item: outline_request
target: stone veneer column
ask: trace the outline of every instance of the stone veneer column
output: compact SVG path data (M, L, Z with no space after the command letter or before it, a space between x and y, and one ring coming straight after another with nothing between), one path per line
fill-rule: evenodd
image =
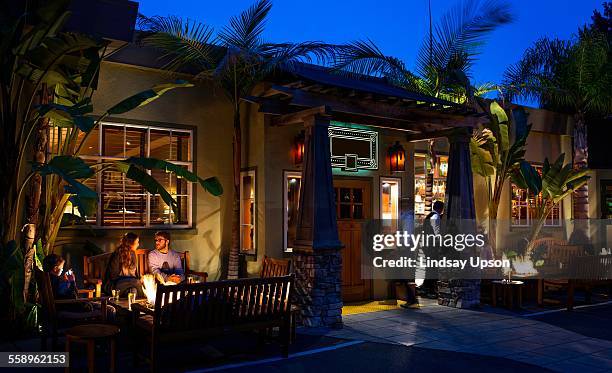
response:
M445 209L446 225L450 226L449 222L456 221L463 221L459 226L463 229L470 229L466 223L474 221L473 232L475 232L475 223L476 215L474 201L473 176L472 172L469 145L471 134L471 128L458 129L456 133L448 137L450 144L445 202ZM466 279L451 279L438 282L439 304L459 308L470 308L480 303L480 280Z
M300 195L300 208L298 212L296 239L294 246L294 258L296 278L296 303L300 308L300 318L303 325L310 327L325 326L335 328L342 328L341 272L342 268L341 251L342 245L338 238L329 141L328 132L329 118L321 115L315 115L305 119L305 141L304 162Z

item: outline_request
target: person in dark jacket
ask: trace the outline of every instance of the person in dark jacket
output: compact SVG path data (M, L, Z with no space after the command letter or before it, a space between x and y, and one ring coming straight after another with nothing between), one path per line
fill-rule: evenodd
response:
M138 273L137 262L135 251L139 245L139 238L136 234L129 232L122 237L120 245L110 257L106 272L104 288L107 293L111 293L112 290L119 290L119 297L126 297L129 292L136 291L139 297L144 296L140 279L140 274Z

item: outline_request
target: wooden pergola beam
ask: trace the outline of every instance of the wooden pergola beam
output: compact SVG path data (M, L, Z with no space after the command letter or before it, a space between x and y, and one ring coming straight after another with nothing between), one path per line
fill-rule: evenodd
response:
M457 128L450 128L442 130L431 131L427 131L416 134L410 134L406 136L406 141L411 142L420 141L429 139L445 137L451 137L459 135L469 135L471 132L471 128L463 127Z
M281 115L272 119L271 125L275 126L279 126L303 123L306 118L316 116L330 116L332 111L327 105L321 105L323 106L315 107L288 114Z

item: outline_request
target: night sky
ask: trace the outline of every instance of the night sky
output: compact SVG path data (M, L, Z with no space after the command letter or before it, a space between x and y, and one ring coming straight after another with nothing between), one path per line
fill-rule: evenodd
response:
M385 54L400 57L410 69L414 64L416 54L428 27L427 0L384 1L344 0L278 0L274 3L264 35L268 41L275 42L316 40L332 43L343 43L358 39L369 38L377 44ZM602 0L516 0L511 2L516 19L514 23L504 26L492 34L473 70L472 76L475 83L487 81L499 82L506 66L518 60L525 49L542 36L569 38L576 32L577 28L589 22L594 9L602 9ZM211 1L207 0L140 0L140 12L148 16L157 15L176 15L204 22L217 29L222 28L230 17L251 5L254 1L246 0ZM432 0L433 22L456 1Z

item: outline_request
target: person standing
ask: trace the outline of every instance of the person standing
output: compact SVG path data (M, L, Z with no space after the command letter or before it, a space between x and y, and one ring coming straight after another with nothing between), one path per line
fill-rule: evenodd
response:
M170 233L163 231L155 232L155 250L151 251L148 256L149 266L151 273L155 275L159 280L160 276L164 283L170 282L177 284L185 280L185 274L180 255L170 248Z
M424 221L424 233L427 235L441 235L441 216L444 210L444 203L441 201L435 201L433 205L432 210L426 217ZM426 268L426 275L422 287L422 292L423 290L428 298L437 298L437 270L434 268ZM438 259L438 247L431 247L425 255L426 257L429 256L433 259Z

